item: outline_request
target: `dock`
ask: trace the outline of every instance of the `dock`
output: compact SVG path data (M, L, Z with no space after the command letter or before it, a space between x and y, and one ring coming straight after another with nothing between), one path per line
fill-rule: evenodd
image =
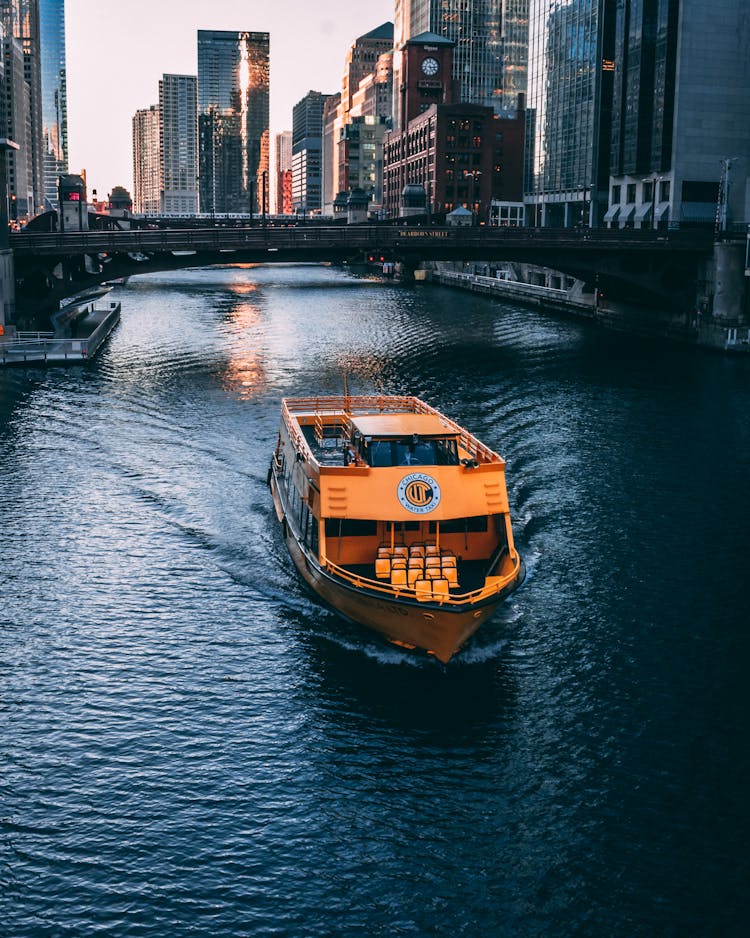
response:
M0 338L0 365L78 363L92 359L120 320L121 303L112 301L106 304L97 305L93 302L81 308L76 317L72 336L50 332L17 332Z

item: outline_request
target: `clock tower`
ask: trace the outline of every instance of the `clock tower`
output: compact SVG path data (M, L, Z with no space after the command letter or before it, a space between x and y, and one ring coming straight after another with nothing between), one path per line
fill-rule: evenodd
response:
M425 111L433 104L452 104L457 100L452 71L454 41L430 32L424 32L407 41L398 52L401 58L399 70L394 67L394 73L398 75L398 114L394 126L404 131L410 121Z

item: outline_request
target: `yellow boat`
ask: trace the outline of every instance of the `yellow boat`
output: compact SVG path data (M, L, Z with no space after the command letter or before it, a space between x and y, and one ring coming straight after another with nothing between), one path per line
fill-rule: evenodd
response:
M502 458L440 412L413 396L341 396L283 399L278 443L270 465L269 482L288 548L301 575L318 596L345 617L373 629L399 645L427 650L445 663L493 613L500 601L521 584L525 568L514 546Z

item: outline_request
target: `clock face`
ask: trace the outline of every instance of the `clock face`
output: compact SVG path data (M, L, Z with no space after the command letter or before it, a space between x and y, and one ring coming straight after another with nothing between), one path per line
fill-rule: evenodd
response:
M422 60L421 66L423 73L428 76L432 76L436 75L439 69L439 63L435 58L429 57Z

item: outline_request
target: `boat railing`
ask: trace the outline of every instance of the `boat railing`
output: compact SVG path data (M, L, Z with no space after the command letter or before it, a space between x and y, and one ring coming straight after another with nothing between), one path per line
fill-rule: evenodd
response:
M493 582L490 587L486 585L470 592L459 594L448 594L432 595L429 601L442 605L462 605L488 597L500 591L517 576L520 565L520 557L514 549L510 554L514 565L512 571L506 575L491 578ZM405 586L394 586L356 574L326 559L324 563L327 571L349 582L356 587L375 591L396 599L403 597L414 599L418 598L417 590L413 587Z
M407 413L430 414L438 417L447 429L458 436L460 446L479 463L503 463L502 458L465 429L433 407L414 396L341 396L334 396L285 399L282 406L285 421L295 446L309 452L309 448L298 428L297 416L309 415L319 420L324 416L351 416L381 413Z

